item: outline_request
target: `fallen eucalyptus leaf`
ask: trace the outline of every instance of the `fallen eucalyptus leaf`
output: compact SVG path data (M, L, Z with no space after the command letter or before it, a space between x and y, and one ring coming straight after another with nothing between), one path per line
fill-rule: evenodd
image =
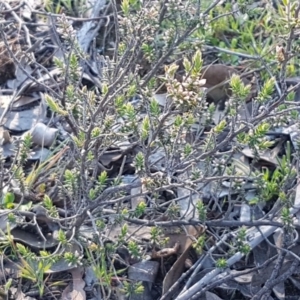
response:
M72 289L70 284L66 287L62 294L62 300L85 300L86 298L86 294L84 290L85 284L84 279L83 281L82 277L84 273L82 268L78 267L74 268L70 271L72 275L73 284L72 285Z
M4 116L4 126L10 130L15 131L25 131L31 129L35 123L36 124L38 121L42 121L45 120L46 114L46 112L41 104L39 106L35 106L34 108L21 111L12 111L8 112L6 116ZM0 109L0 113L1 115L4 111L3 109L2 113Z
M128 272L128 278L132 280L150 282L148 283L152 283L155 281L159 267L159 263L156 261L144 261L133 264L129 267ZM151 290L151 285L150 288Z
M19 109L32 104L39 100L40 100L40 96L38 94L34 93L33 94L32 96L28 96L22 95L16 98L16 99L13 103L12 108L13 110L18 108Z
M59 242L56 240L50 235L50 236L46 235L46 241L42 240L42 239L39 235L32 233L27 230L21 229L20 227L16 227L11 230L11 234L13 235L14 241L20 242L32 248L37 249L46 249L51 248L58 245Z

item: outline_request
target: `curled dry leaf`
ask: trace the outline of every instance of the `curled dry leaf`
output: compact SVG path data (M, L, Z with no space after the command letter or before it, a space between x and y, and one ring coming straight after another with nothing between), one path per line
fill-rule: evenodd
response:
M152 258L159 258L166 257L170 256L174 254L178 254L180 247L179 243L175 243L174 247L172 248L165 248L161 250L156 252L154 249L152 253Z
M10 135L8 130L6 130L2 127L0 127L0 143L1 147L3 145L5 145L11 142L11 140Z
M33 143L40 146L44 146L48 147L52 145L56 138L56 137L58 130L54 128L50 128L44 124L39 122L29 131L31 134Z
M187 232L188 233L184 234L184 239L182 239L182 242L180 250L181 254L180 255L167 274L164 279L163 284L163 293L164 295L179 278L181 275L183 271L185 266L185 262L188 257L188 255L191 245L192 247L193 239L191 238L198 238L204 231L204 227L186 226L186 230ZM172 235L169 236L170 240L171 242L172 240ZM173 238L177 237L173 234ZM178 240L179 239L179 235L177 235ZM167 297L166 299L171 299Z
M82 277L84 273L82 268L78 267L71 270L72 278L73 281L72 288L70 284L66 287L62 294L62 300L85 300L86 298L86 294L84 290L85 284L85 283Z

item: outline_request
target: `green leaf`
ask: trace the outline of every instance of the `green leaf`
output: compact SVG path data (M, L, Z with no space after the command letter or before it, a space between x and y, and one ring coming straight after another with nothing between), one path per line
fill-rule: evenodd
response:
M29 252L29 250L23 245L19 243L16 243L16 247L17 247L19 253L23 256L28 254Z
M102 171L100 175L98 177L98 183L102 186L103 186L107 183L108 175L106 171Z
M103 95L106 95L108 93L109 89L107 84L105 83L103 83L102 86L102 91Z
M150 106L150 111L151 115L155 116L153 117L158 117L160 114L160 109L159 104L156 99L151 99Z
M60 105L59 104L55 102L53 98L46 94L45 95L45 100L51 111L63 116L67 116L68 114L68 112L62 109Z
M13 279L11 278L9 278L6 283L4 287L6 292L7 291L10 289L10 288L12 284Z
M193 70L195 74L195 75L200 73L200 72L202 68L203 61L202 58L202 54L200 50L197 50L194 56L193 57Z
M141 152L137 153L137 154L135 158L135 162L136 170L139 171L143 170L144 168L144 156L142 152Z
M4 202L4 203L6 207L9 203L10 204L14 203L15 199L15 197L13 193L9 192L5 194L3 202Z
M93 200L96 198L97 194L96 195L96 190L92 188L93 189L90 189L89 193L89 197L92 201Z
M219 133L223 132L224 128L225 130L226 124L227 124L225 120L222 120L220 123L215 126L214 131L215 133Z
M54 56L53 59L55 65L61 69L64 69L65 67L63 60L60 59Z
M146 140L148 138L150 130L150 121L148 116L147 116L143 119L141 129L141 138L142 140Z
M43 270L45 273L50 270L50 269L52 265L53 264L49 263L48 264L44 266Z
M124 224L121 229L121 233L122 237L125 237L126 233L127 235L128 229L128 225L126 224Z
M183 65L187 74L188 73L191 71L192 66L190 61L185 57L184 57L183 61Z
M92 138L95 138L99 137L101 133L101 129L98 127L94 127L91 133Z
M177 115L174 121L174 125L175 127L179 127L183 125L183 120L181 116L179 115Z
M255 204L259 203L259 199L256 197L254 198L253 198L249 201L247 202L251 205L257 205Z
M121 4L121 8L123 13L124 13L125 16L128 16L129 12L129 1L127 0L123 0Z
M53 207L53 203L50 197L46 194L45 193L43 200L43 202L46 208L48 208L48 209Z
M5 205L7 209L13 209L15 206L15 204L13 203L9 203Z
M176 72L179 66L173 63L174 64L169 65L171 66L167 66L165 67L165 71L168 76L168 77L173 78L174 78Z

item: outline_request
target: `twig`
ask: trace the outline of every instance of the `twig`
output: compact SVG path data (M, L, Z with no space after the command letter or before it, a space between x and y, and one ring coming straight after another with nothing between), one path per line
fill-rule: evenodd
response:
M104 23L104 19L103 18L98 20L98 24L96 24L91 21L87 21L83 26L78 32L77 34L78 40L78 42L80 46L85 53L87 53L89 47L91 42L96 35L100 28ZM97 0L94 5L92 16L92 20L93 19L99 16L101 11L105 6L106 5L106 1L102 0ZM104 15L108 14L106 12ZM107 9L105 10L108 10L108 6Z
M22 27L25 33L25 38L27 43L30 49L32 46L30 38L30 34L28 29L27 26L25 26L23 22L15 12L9 4L10 3L5 2L4 5L8 10L11 10L11 12L10 12L18 23L19 23L19 34L21 30ZM34 55L31 56L33 57L31 57L33 61L35 60Z
M232 55L235 55L243 58L256 60L260 60L261 58L260 56L256 56L247 54L234 51L223 48L218 47L214 46L211 46L205 45L203 46L204 50L213 50L217 52L221 52ZM271 64L275 64L278 63L274 60L275 61L271 61Z
M187 225L201 225L211 227L217 227L221 228L226 227L237 227L246 226L250 227L255 226L255 227L262 226L272 226L281 228L284 226L282 223L274 221L263 221L259 220L253 221L230 221L222 220L216 221L218 220L202 222L198 220L190 219L192 220L183 220L161 221L153 221L137 219L129 218L125 218L126 221L129 222L140 225L149 226L156 226L167 227Z
M220 286L224 283L228 282L228 281L240 276L241 276L260 270L264 268L275 259L279 255L275 255L275 256L270 258L267 260L262 264L261 265L254 268L243 271L238 272L235 274L230 274L226 276L225 274L220 274L221 278L218 277L209 284L199 292L190 298L190 300L198 300L200 297L202 295L207 291Z
M285 58L281 65L280 75L279 75L281 86L284 92L287 89L285 80L286 74L286 70L287 64L290 58L289 56L292 49L292 44L295 38L296 23L295 25L290 19L290 15L291 3L288 3L287 6L288 11L287 12L288 22L288 26L292 26L291 27L286 45L284 52L286 52L284 54ZM298 1L298 5L295 11L294 17L297 18L299 17L300 7L300 1Z
M104 19L108 20L107 19L113 14L109 14L105 16L94 17L82 18L77 17L65 16L66 19L69 20L77 22L81 22L98 21ZM36 10L32 10L32 13L38 14L50 17L61 18L61 14L49 13Z
M291 276L296 270L300 263L299 261L300 260L294 259L292 265L291 263L291 267L283 274L277 278L271 281L267 281L263 288L258 292L256 293L254 297L251 298L251 300L259 300L264 299L263 296L275 286L278 284L283 282Z

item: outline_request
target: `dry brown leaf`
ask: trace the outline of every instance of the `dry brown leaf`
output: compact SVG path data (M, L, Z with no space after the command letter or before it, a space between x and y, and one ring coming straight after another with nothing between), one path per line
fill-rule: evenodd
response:
M8 129L14 131L22 131L30 130L33 126L35 124L40 121L44 121L46 118L46 110L42 102L38 105L30 109L19 111L9 111L8 110L6 114L6 108L9 102L3 103L3 97L1 97L0 110L0 116L4 115L3 118L3 125Z
M86 294L84 290L85 284L85 283L82 277L84 273L82 268L81 268L78 267L72 270L71 271L71 272L73 280L73 291L71 292L72 300L85 300L86 298Z
M165 294L171 287L180 277L184 269L185 265L185 261L188 257L189 250L192 245L193 241L192 238L189 238L186 234L185 237L182 241L181 244L180 252L182 253L178 258L169 271L166 275L163 282L163 294ZM202 233L203 235L204 228L199 226L197 228L194 226L186 226L187 234L191 237L198 238ZM170 298L165 298L168 299Z
M263 151L260 151L259 156L259 160L263 161L269 164L274 167L278 165L278 161L276 160L276 156L273 155L273 151L268 149L267 149ZM253 159L255 156L253 151L249 148L246 148L242 150L242 152L246 157L251 158Z
M2 127L0 127L0 143L1 147L3 145L5 145L11 142L11 140L10 135L8 130L6 130Z
M31 104L39 100L40 100L40 96L35 93L34 92L32 96L28 96L22 95L16 98L16 99L13 103L12 107L14 108L12 109L20 108Z
M58 86L60 83L57 81L55 79L56 76L60 76L62 73L62 72L59 68L55 68L37 79L36 81L30 80L32 79L27 79L22 85L20 89L21 89L27 93L29 93L29 91L36 90L41 90L39 83L41 83L47 86L49 86L53 85Z
M178 254L180 247L179 243L175 243L174 247L170 248L163 248L162 250L158 251L153 250L152 257L153 258L159 258L166 257L170 256L174 254Z
M48 236L46 237L46 241L42 240L42 238L36 234L32 233L27 230L22 229L17 227L10 231L13 236L15 241L23 243L26 245L35 249L46 249L51 248L58 245L59 242L51 237L53 236Z
M70 282L63 291L62 293L61 300L71 300L71 298L70 294L72 291L72 283Z
M73 290L69 284L65 289L62 294L62 300L85 300L86 298L86 294L84 290L85 284L84 279L83 281L82 277L84 273L83 269L79 267L78 267L71 270L70 271L72 275L73 282L72 287L73 285Z
M22 108L22 110L24 110L24 106L27 106L39 100L41 97L36 94L33 94L33 96L26 96L22 95L17 97L16 100L13 101L12 106L12 110L14 110ZM13 99L13 96L11 95L0 95L0 109L4 109L8 107Z
M117 151L113 150L114 151L107 150L99 159L102 164L107 167L113 162L114 162L122 158L122 151L118 150Z

